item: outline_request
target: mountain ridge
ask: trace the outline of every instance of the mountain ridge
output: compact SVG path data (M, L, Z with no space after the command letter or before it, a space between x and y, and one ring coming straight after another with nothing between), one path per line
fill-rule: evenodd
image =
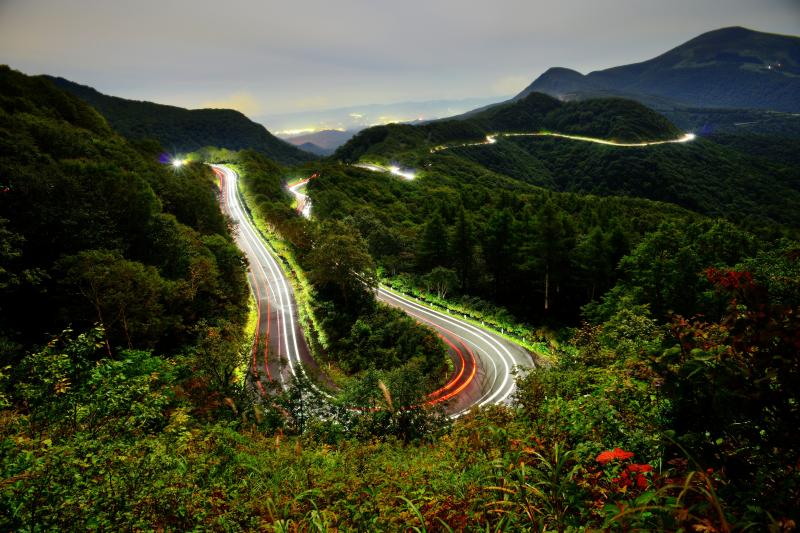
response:
M669 99L679 104L703 107L724 107L770 109L793 112L800 111L800 37L765 33L741 27L728 27L704 33L649 60L595 71L585 74L563 67L554 67L547 70L514 98L519 99L533 92L541 92L564 99L596 96L598 91L636 99L644 103L653 98Z
M91 87L59 77L44 76L58 87L76 96L98 110L114 129L126 137L134 139L155 138L167 149L180 153L190 152L209 146L222 147L234 150L251 148L281 163L288 164L302 163L317 158L313 154L305 152L273 135L262 125L252 121L241 112L230 109L189 109L146 101L132 100L104 94Z

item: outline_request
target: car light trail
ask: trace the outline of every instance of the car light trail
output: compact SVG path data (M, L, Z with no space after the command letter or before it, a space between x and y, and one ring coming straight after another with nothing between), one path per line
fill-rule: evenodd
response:
M690 142L696 139L695 133L687 133L675 139L657 141L635 142L621 142L585 136L564 134L551 132L529 132L527 133L498 133L487 135L484 141L437 146L430 149L431 154L455 148L491 145L496 143L498 137L553 137L618 147L646 147L666 144L683 143Z
M412 180L416 178L416 173L410 170L403 170L398 166L392 165L394 166L387 167L390 173L398 176L408 180Z
M372 163L365 163L364 162L352 164L356 167L375 172L388 173L401 177L409 181L416 179L416 173L413 169L405 168L396 165L384 166Z
M312 206L310 198L305 194L300 192L299 189L306 185L310 181L319 175L315 173L308 178L300 180L299 181L288 186L288 189L292 195L296 198L297 204L297 212L307 219L311 217L311 210Z
M412 317L437 329L444 342L451 348L451 355L457 367L444 385L428 395L423 403L413 408L419 408L452 400L450 418L458 418L474 407L506 402L515 389L515 382L511 373L514 367L531 368L535 366L529 353L515 344L454 317L436 311L380 288L377 293L381 300L401 308ZM270 252L253 226L240 198L237 185L238 177L232 169L219 165L213 165L214 170L220 178L224 207L238 224L239 231L236 239L250 260L250 279L257 302L257 315L263 317L263 301L266 289L266 315L276 314L276 326L271 333L269 318L266 324L260 318L251 364L254 372L258 365L256 352L258 340L266 343L264 355L264 373L252 372L259 392L264 393L263 378L276 380L284 389L288 384L288 378L309 377L302 362L309 357L295 316L295 306L290 285L276 259ZM277 358L272 358L273 363L281 360L283 352L288 363L286 368L270 375L267 349L277 347ZM319 388L313 381L306 379L314 393L330 401L334 398L332 394ZM317 175L289 184L288 189L294 193Z

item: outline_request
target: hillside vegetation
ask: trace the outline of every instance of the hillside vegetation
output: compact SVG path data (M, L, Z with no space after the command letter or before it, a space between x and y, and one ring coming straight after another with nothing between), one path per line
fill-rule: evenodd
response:
M169 152L176 155L192 152L207 146L222 147L233 150L248 148L253 149L281 163L290 164L313 160L317 156L301 150L274 136L261 125L251 121L241 112L229 109L208 109L188 110L183 108L104 95L92 88L60 78L50 78L56 85L80 98L100 112L117 132L131 139L155 139Z
M558 190L603 195L620 195L641 197L676 204L700 213L718 217L747 215L747 221L738 221L755 226L777 222L794 227L800 227L800 215L795 207L800 204L800 191L792 174L792 160L781 161L777 153L784 151L791 152L791 143L782 138L772 139L770 152L777 155L768 159L751 157L757 148L752 143L759 140L750 136L744 144L730 146L741 151L722 146L715 138L696 140L690 143L634 148L623 148L557 139L524 137L499 139L497 145L457 148L454 153L498 173Z
M800 204L800 189L797 185L796 168L791 157L779 155L794 152L795 137L772 134L767 141L756 138L757 146L749 144L751 136L737 143L713 136L686 143L643 147L618 147L565 139L541 137L498 137L496 144L458 146L464 143L480 143L489 132L549 131L630 142L678 138L681 132L661 115L635 102L618 99L592 100L562 103L546 95L532 93L519 101L501 104L453 119L433 122L422 126L400 125L379 126L362 131L336 152L332 158L347 162L359 160L398 161L412 168L423 169L452 163L454 156L478 165L491 172L554 190L610 196L615 195L636 196L675 204L709 216L747 216L745 223L753 227L777 222L792 227L800 225L796 206ZM452 146L445 152L430 153L431 147ZM757 155L756 150L775 157L765 157Z
M558 97L575 98L617 95L638 100L649 105L662 106L665 101L697 107L722 107L764 109L797 113L800 108L800 37L769 34L738 27L729 27L705 33L655 58L639 63L610 68L583 75L573 70L562 68L550 68L515 98L524 98L532 92L546 93Z
M440 120L417 126L397 124L373 127L362 131L335 152L333 158L345 161L354 161L363 155L370 154L396 155L417 149L468 141L482 141L488 134L502 132L529 132L552 131L563 133L590 136L623 142L674 139L682 133L666 119L648 108L635 102L618 99L595 100L565 103L544 94L534 93L519 101L503 103L453 119Z
M245 329L247 295L244 260L230 236L236 228L218 211L214 174L194 162L177 169L157 161L162 148L150 141L130 141L118 135L94 109L42 79L0 67L0 380L0 529L12 531L88 530L441 531L792 531L800 517L800 397L800 247L794 231L768 221L747 225L753 206L733 203L724 218L712 218L669 203L630 197L554 191L570 163L505 141L486 148L521 154L514 167L529 167L550 181L545 188L450 150L430 155L428 143L485 132L470 120L366 130L358 150L386 159L403 155L421 171L414 181L329 161L286 169L255 151L204 150L205 157L238 165L245 198L255 220L286 260L303 268L297 279L314 314L331 360L364 378L346 386L337 402L322 398L302 379L257 395L247 366L252 348ZM509 404L478 408L456 420L445 419L438 409L418 408L428 371L435 374L443 349L431 331L373 302L378 277L402 291L415 292L537 344L547 364L516 376L517 389ZM706 173L729 157L727 172L758 164L764 173L791 167L795 154L762 146L754 156L742 156L732 148L710 147ZM292 209L284 180L315 176L307 185L315 219L305 220ZM574 155L602 161L605 153Z
M205 166L189 165L178 173L158 162L159 147L132 145L114 133L98 113L78 99L59 90L44 78L30 78L4 67L0 71L0 227L4 241L0 258L0 342L7 362L17 362L31 346L46 344L52 336L68 328L81 332L100 326L106 357L127 349L155 349L169 354L193 348L211 335L235 344L240 337L247 295L244 279L244 260L230 237L228 226L218 207L211 174Z

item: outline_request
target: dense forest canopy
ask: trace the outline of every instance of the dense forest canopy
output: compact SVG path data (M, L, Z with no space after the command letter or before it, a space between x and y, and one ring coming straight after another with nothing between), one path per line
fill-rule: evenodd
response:
M215 197L211 172L203 165L189 165L179 171L158 162L160 147L146 143L133 144L113 133L101 115L78 99L59 90L44 78L31 78L4 67L0 71L0 118L2 122L0 221L5 235L1 269L3 275L0 337L8 354L21 355L20 349L42 343L69 326L81 331L98 322L104 329L108 352L120 347L174 350L194 344L201 333L198 323L235 328L242 322L245 302L244 261L231 238Z
M495 143L458 146L462 142L480 142L488 133L552 131L557 133L586 135L621 141L652 141L677 138L681 133L661 115L636 102L620 99L589 100L563 103L549 96L533 92L523 99L467 114L457 120L443 120L420 126L394 124L365 129L337 151L331 159L352 162L360 160L395 161L423 171L453 164L453 154L496 173L554 190L610 196L634 196L672 203L706 215L721 217L746 215L748 224L754 227L777 223L797 228L800 223L795 207L800 201L796 167L792 156L796 143L795 135L774 132L764 139L756 137L753 145L730 136L711 136L684 143L642 147L620 147L548 137L498 137ZM430 147L455 143L445 152L430 153Z
M333 219L318 222L306 220L290 207L282 181L284 171L255 151L244 151L234 157L241 174L244 194L256 219L268 224L273 233L281 236L298 268L305 272L311 289L309 306L317 332L312 329L312 345L328 365L334 364L347 375L369 378L381 370L388 381L396 380L397 373L412 370L418 373L419 389L408 401L417 402L423 394L435 388L446 369L444 345L431 330L421 326L399 310L390 308L376 301L374 293L377 283L375 260L369 250L367 241L352 222Z

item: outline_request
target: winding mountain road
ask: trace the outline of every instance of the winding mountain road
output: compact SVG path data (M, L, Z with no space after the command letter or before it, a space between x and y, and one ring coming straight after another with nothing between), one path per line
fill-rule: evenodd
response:
M551 137L619 147L646 147L666 144L683 143L693 141L697 136L692 133L687 133L678 138L658 141L626 142L621 142L585 136L565 134L550 132L530 132L526 133L498 133L487 135L485 140L481 141L475 142L436 146L429 151L435 153L450 149L457 148L479 146L495 144L498 137Z
M283 388L293 378L305 371L303 364L315 371L317 380L322 377L308 347L299 321L293 289L278 261L268 248L258 233L238 193L238 175L234 170L223 165L210 165L220 180L222 209L236 224L235 238L239 247L245 254L249 262L248 281L256 299L258 322L252 354L251 369L255 377L254 381L262 392L270 382L276 382Z
M263 393L271 382L285 387L291 379L307 371L317 383L327 384L327 379L311 356L297 317L297 308L292 288L278 261L258 233L238 191L238 176L234 170L223 165L211 165L220 180L222 209L237 223L236 241L250 263L248 278L257 303L258 323L251 364L254 380ZM474 407L507 402L516 387L512 371L516 367L529 369L535 366L532 355L517 344L465 321L432 309L381 286L376 295L381 301L401 309L418 321L434 329L448 346L453 365L453 370L446 384L429 395L428 403L447 402L447 412L454 418Z

